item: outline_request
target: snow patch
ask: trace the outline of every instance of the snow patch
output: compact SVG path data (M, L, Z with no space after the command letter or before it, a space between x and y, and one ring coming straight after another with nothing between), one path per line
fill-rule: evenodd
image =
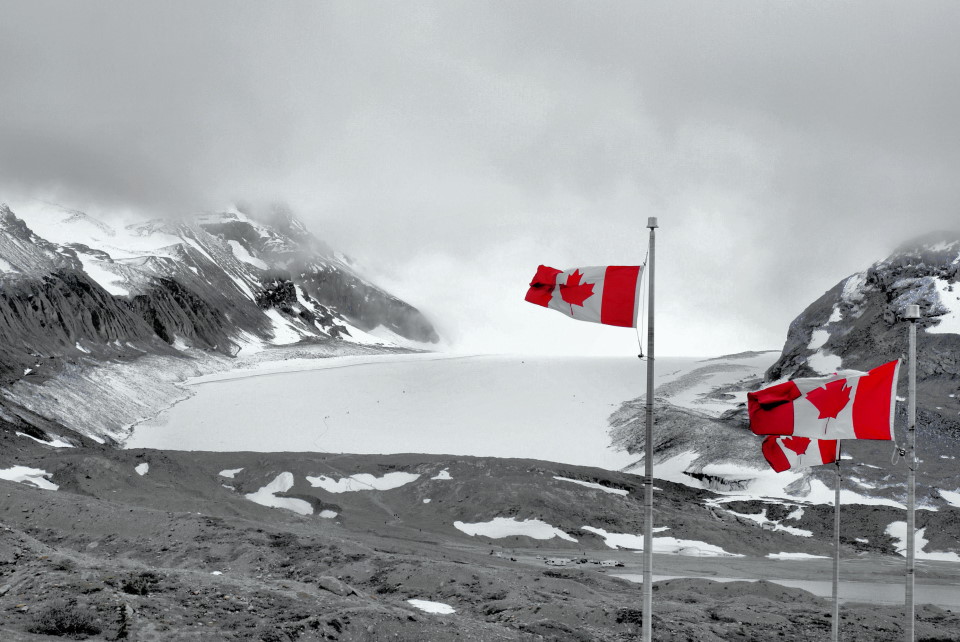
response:
M222 477L230 478L234 478L237 473L241 472L245 468L239 468L235 469L226 469L219 472L218 475Z
M426 498L422 500L422 503L427 504L431 502L431 500L430 498Z
M130 294L129 290L125 287L123 278L115 274L111 271L103 267L104 263L96 260L88 255L78 251L76 254L81 263L84 272L110 294L116 296L127 296Z
M56 438L51 441L45 441L24 433L16 432L16 436L26 437L43 445L58 448L73 448L74 445L58 438Z
M443 469L436 476L429 478L432 480L451 480L453 479L448 470L449 469Z
M307 476L306 480L314 487L319 487L331 493L337 493L376 490L391 490L415 481L421 475L405 472L390 472L378 478L371 474L363 473L357 474L338 480L325 476L313 477Z
M14 466L7 469L0 469L0 479L33 485L38 488L48 490L58 490L59 486L51 482L45 478L53 475L41 469L22 466Z
M282 508L296 512L302 515L311 515L313 511L312 506L306 501L294 498L276 497L275 493L290 491L294 484L294 478L291 472L282 472L272 482L253 493L245 494L246 498L253 502L264 506Z
M816 351L823 347L830 337L830 333L825 330L817 329L812 332L810 342L808 345L808 349Z
M329 518L331 519L337 517L338 513L335 511L327 509L323 509L318 515L319 517L324 518Z
M947 309L946 313L938 317L939 323L935 326L925 328L926 332L930 334L960 334L960 285L952 284L941 278L936 278L933 283L941 304Z
M446 615L453 614L456 612L451 606L444 603L417 599L408 599L407 602L413 606L423 611L434 614Z
M146 475L149 470L150 465L146 462L139 464L135 467L135 471L138 475L142 476Z
M799 552L782 552L778 553L769 553L766 558L782 560L797 560L820 559L829 559L829 556L816 555Z
M836 372L842 368L842 361L841 357L837 355L829 354L823 350L819 350L807 358L807 363L813 370L822 375L828 375Z
M612 488L596 483L559 476L552 477L557 480L564 481L612 494L623 496L628 495L629 491L624 489Z
M480 535L494 539L515 536L524 536L540 540L545 540L557 537L572 542L577 542L577 540L565 532L547 523L537 519L527 519L519 522L516 518L497 517L488 522L468 523L460 521L454 522L454 527L470 536Z
M260 259L250 254L248 250L241 244L238 241L232 240L227 241L231 248L235 257L239 260L264 270L268 269L268 265Z
M925 552L923 549L929 541L923 537L926 528L916 530L914 545L916 559L936 560L941 561L960 562L960 555L952 552ZM906 553L907 525L905 521L898 521L890 523L885 530L885 533L897 541L896 547L896 552L905 557Z
M939 491L941 498L951 505L960 508L960 490L956 491L948 491L941 489Z
M639 535L624 533L612 533L600 528L585 525L581 529L601 536L604 540L604 543L609 547L614 549L625 548L623 549L643 550L643 535ZM669 527L653 527L652 532L661 532L669 529ZM656 542L657 538L654 538L654 550L657 551Z

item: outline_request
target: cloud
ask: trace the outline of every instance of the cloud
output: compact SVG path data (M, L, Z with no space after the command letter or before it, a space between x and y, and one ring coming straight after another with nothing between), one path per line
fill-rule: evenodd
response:
M127 206L179 213L219 206L232 200L289 201L318 235L385 275L410 275L409 287L396 278L397 286L469 345L514 345L500 319L512 319L518 345L539 345L539 323L512 296L539 262L568 266L641 261L647 215L661 217L658 281L664 352L683 354L777 347L794 315L838 280L882 257L909 235L953 226L960 199L955 177L960 158L960 90L954 33L960 6L946 2L911 4L889 2L713 4L698 2L588 4L536 2L491 5L457 1L401 3L57 2L8 4L0 29L0 189L5 194L42 193L73 206ZM467 280L471 287L414 276L435 271ZM520 278L520 284L495 288L488 284Z

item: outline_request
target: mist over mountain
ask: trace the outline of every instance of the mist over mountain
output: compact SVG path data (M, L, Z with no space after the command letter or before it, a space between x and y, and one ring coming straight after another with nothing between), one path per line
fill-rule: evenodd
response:
M106 426L117 428L130 410L120 403L115 417L102 417L91 425L85 412L73 417L58 399L81 390L86 376L125 364L135 371L154 357L182 364L221 360L266 347L304 343L343 343L362 346L433 347L440 338L430 321L417 309L364 278L345 257L311 234L289 210L275 207L257 219L236 208L192 218L143 219L122 214L105 222L80 211L38 202L19 210L0 204L0 330L5 338L0 345L0 419L31 426L41 414L82 428L84 434L117 437ZM94 398L115 399L128 387L99 383ZM37 394L40 384L65 386L59 395Z

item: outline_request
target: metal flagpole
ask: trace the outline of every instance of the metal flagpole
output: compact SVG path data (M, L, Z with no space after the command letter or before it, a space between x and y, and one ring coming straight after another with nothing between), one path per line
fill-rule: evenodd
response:
M841 475L841 441L837 439L836 456L836 476L834 506L835 510L834 519L834 545L833 578L832 596L833 602L832 625L832 642L839 642L839 585L840 563L840 507Z
M915 635L915 605L914 601L915 557L915 516L916 470L917 459L916 454L916 322L920 316L919 305L907 305L903 318L910 322L909 331L908 407L907 422L908 508L907 512L905 605L906 607L905 640L913 642Z
M643 586L643 642L652 642L652 577L653 555L652 529L653 515L653 414L654 392L654 310L655 256L655 230L658 226L656 217L649 217L647 226L650 231L649 244L648 275L649 297L647 359L646 413L645 450L644 456L645 466L645 507L644 530Z

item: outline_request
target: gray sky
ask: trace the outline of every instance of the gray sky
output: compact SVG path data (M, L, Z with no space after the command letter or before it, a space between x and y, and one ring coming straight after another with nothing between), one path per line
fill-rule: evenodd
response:
M657 293L659 355L708 354L782 346L790 319L842 278L885 256L905 238L932 230L960 228L960 117L960 3L948 2L436 2L29 2L5 2L0 32L0 200L36 195L95 211L131 207L156 213L197 211L237 201L288 201L318 236L361 261L370 276L428 312L457 347L470 350L617 354L637 350L633 331L581 323L523 302L527 283L540 262L557 267L637 263L645 254L647 216L658 216Z

